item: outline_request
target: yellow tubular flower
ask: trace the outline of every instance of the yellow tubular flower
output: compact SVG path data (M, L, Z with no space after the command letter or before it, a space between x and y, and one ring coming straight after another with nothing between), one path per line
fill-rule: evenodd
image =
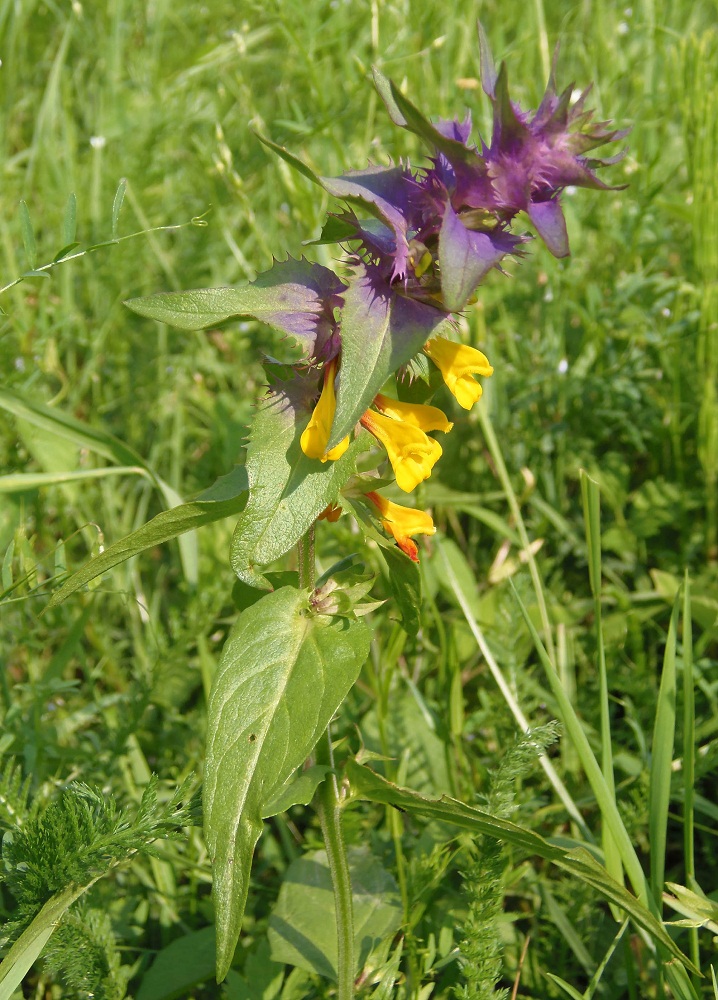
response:
M382 527L393 536L400 549L414 561L419 562L417 545L410 536L418 534L433 535L436 531L431 516L423 511L406 507L393 503L375 492L365 493L366 499L375 505L382 519Z
M447 386L462 407L469 410L482 394L482 387L472 376L476 374L489 376L493 373L493 369L484 354L469 346L458 344L441 337L430 340L423 349L440 370Z
M325 462L329 459L333 461L339 459L347 449L350 441L349 436L345 437L341 442L329 451L325 450L329 439L336 406L334 383L338 361L336 357L325 365L324 372L324 379L322 391L308 424L301 436L300 443L302 450L307 457Z
M427 405L401 402L379 394L374 399L375 406L383 413L395 419L403 421L425 432L438 430L446 433L452 429L453 425L439 408Z
M442 449L438 442L428 436L420 429L401 420L393 419L371 411L367 411L361 419L361 424L375 436L385 447L396 477L397 484L404 492L410 492L421 482L430 476L433 466L442 454Z

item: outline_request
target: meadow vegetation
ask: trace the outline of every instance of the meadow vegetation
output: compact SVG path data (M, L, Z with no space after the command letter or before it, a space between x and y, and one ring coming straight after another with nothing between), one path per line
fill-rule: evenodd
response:
M718 7L708 2L641 0L632 8L605 0L512 3L424 0L94 3L1 0L0 385L0 782L2 954L6 955L45 906L47 921L28 945L23 986L0 978L0 997L283 1000L334 996L334 910L320 827L313 810L297 804L268 818L256 854L242 936L226 983L216 985L210 862L199 815L208 696L228 631L253 598L228 565L234 513L128 559L55 606L47 605L68 574L166 509L196 497L239 464L264 376L260 360L281 348L275 333L248 320L188 334L133 314L123 302L152 292L244 283L289 254L334 266L337 247L310 245L336 202L259 143L255 130L294 151L324 175L426 155L418 138L393 127L370 81L374 64L434 119L472 111L479 132L490 133L490 108L479 86L478 15L524 109L537 107L559 40L558 85L593 83L595 117L632 127L626 157L602 175L623 191L564 191L572 257L558 261L535 239L526 258L490 275L461 322L464 339L486 353L495 370L468 417L442 388L436 400L456 423L435 474L416 491L440 530L422 543L420 622L401 620L385 561L347 518L317 527L318 573L353 551L375 577L371 654L332 729L341 763L358 754L379 776L433 800L445 794L519 826L526 836L502 839L442 811L413 812L408 791L394 800L350 762L357 797L342 814L354 885L359 997L388 998L717 997L718 875L716 781L718 738ZM596 859L643 901L633 917L601 895ZM670 941L651 936L649 915L666 920ZM550 862L581 845L573 868ZM279 575L298 569L292 555L270 568ZM670 945L693 962L687 972Z

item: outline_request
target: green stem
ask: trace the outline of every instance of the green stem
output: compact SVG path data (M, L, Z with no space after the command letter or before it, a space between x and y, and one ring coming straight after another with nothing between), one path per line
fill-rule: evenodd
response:
M315 524L312 524L306 534L299 540L298 549L298 560L299 580L300 588L310 590L314 589L316 576L315 559Z
M330 773L317 791L314 802L319 818L326 849L333 884L337 930L337 1000L352 1000L354 993L354 952L353 903L349 867L341 826L341 801L335 773ZM316 763L334 766L330 732L328 728L316 749Z
M319 819L325 845L333 886L337 931L337 1000L352 1000L354 993L354 951L353 902L350 875L347 854L341 826L341 800L335 773L330 727L329 726L317 745L315 753L317 764L325 765L333 769L318 789L313 802ZM300 540L298 548L299 587L309 590L314 588L316 576L315 563L315 527L314 524Z

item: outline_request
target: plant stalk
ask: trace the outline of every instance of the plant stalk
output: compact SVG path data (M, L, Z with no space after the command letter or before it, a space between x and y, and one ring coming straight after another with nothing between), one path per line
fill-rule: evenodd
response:
M337 931L337 1000L351 1000L354 996L354 939L352 891L347 854L341 827L341 801L335 773L330 773L317 791L314 802L319 818L328 858L333 885ZM331 736L329 727L316 748L316 763L334 766Z
M333 886L337 932L337 1000L352 1000L354 993L354 939L352 891L347 853L341 826L341 801L336 776L333 770L317 789L313 803L319 819L328 859ZM299 583L302 588L309 590L314 588L316 576L315 563L315 526L313 525L299 542L298 553ZM315 755L317 763L334 769L334 762L330 728L329 726L316 747Z

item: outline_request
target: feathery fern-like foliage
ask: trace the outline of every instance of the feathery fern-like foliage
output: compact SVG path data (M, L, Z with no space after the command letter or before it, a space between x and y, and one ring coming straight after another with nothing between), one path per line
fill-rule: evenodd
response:
M463 939L460 947L464 984L455 990L456 1000L507 1000L510 992L506 989L497 990L502 968L502 947L498 926L503 904L503 848L499 841L483 838L474 845L475 855L464 871L464 890L468 898L468 914L463 926ZM558 725L554 723L533 730L516 740L490 778L487 808L495 816L507 818L516 807L514 790L516 779L526 774L538 756L557 739Z
M16 900L17 908L11 927L5 926L5 936L12 937L54 894L72 886L87 886L119 864L140 851L151 852L154 841L176 835L181 827L190 822L190 811L185 801L187 797L187 782L165 803L158 801L157 779L153 778L147 786L134 818L118 805L114 797L80 782L72 782L49 800L37 800L23 824L7 831L3 839L2 854L3 870L0 877Z
M21 768L14 760L10 760L0 772L0 829L8 829L22 825L28 811L29 777L23 780Z
M129 966L122 966L110 919L106 913L79 903L67 914L47 945L44 955L44 965L47 971L54 979L62 981L70 995L97 1000L123 1000L131 971Z

